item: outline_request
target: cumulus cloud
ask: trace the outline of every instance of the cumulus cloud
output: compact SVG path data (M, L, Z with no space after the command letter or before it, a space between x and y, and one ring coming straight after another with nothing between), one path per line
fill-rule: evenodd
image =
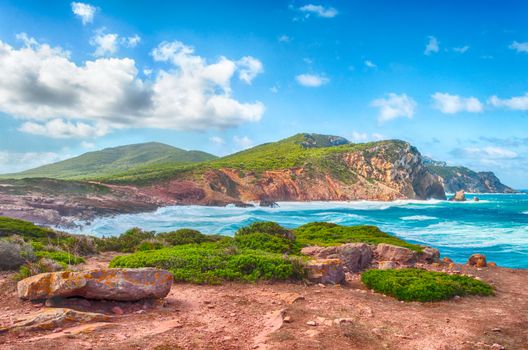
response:
M143 80L138 77L138 69L133 58L101 58L85 61L81 66L72 61L68 52L56 47L38 43L34 39L28 38L28 44L18 49L0 41L0 76L9 77L0 81L0 111L18 118L29 120L20 130L40 134L47 132L50 137L98 136L97 128L105 127L107 132L114 128L137 127L162 128L180 130L203 130L213 128L226 128L260 120L265 106L260 102L245 103L234 99L231 87L231 82L236 73L245 70L240 78L250 82L256 73L253 66L223 57L210 64L204 58L195 54L193 48L177 41L161 43L152 53L153 59L167 63L167 69L156 72L150 80ZM61 130L53 133L50 128Z
M67 156L62 156L53 152L16 152L0 150L0 173L13 173L37 167L43 165L56 162L69 157Z
M362 142L373 141L378 141L384 139L384 136L378 133L373 133L369 135L368 133L363 133L355 131L353 131L352 134L351 140L358 143Z
M456 148L450 152L453 156L464 158L491 159L510 159L517 158L518 154L515 152L504 148L488 146L489 147L478 148L480 147Z
M301 85L307 87L318 87L327 84L330 80L327 78L321 75L309 74L301 74L296 76L296 81Z
M528 93L523 94L525 95L512 97L508 99L502 99L494 95L488 99L488 103L495 107L501 107L508 108L514 110L528 111Z
M98 57L104 56L111 55L115 54L118 50L119 38L118 34L112 33L106 34L99 32L90 39L90 44L96 48L94 55Z
M135 35L129 37L123 38L121 40L122 45L126 46L124 47L132 48L136 47L140 42L141 41L141 37L139 35L135 34Z
M443 93L437 92L430 96L434 99L433 107L439 110L443 113L450 114L461 112L465 112L478 113L483 111L483 106L481 102L475 97L471 97L465 98L458 95L452 95L448 93Z
M327 18L331 18L335 17L338 13L338 12L335 8L331 7L325 7L321 5L317 5L309 4L298 8L302 12L306 12L308 17L311 13L319 17Z
M401 117L405 117L410 119L413 117L415 109L417 105L416 101L407 95L403 94L389 93L386 98L382 98L376 99L371 102L371 106L379 108L379 121L383 122L387 121Z
M239 79L243 81L249 85L255 77L263 72L263 64L259 60L254 58L250 56L245 56L237 62L239 69Z
M45 136L55 138L91 138L103 136L108 133L109 129L106 125L92 125L81 122L74 122L64 121L61 119L54 119L44 123L28 122L23 123L19 129L20 131L31 134Z
M237 148L242 150L245 149L252 147L254 143L249 137L245 136L241 137L237 136L233 136L233 141L237 147Z
M428 42L426 45L424 52L425 55L430 55L433 53L438 53L439 51L439 43L436 37L432 36L429 36L428 38Z
M528 42L519 42L515 41L510 44L509 48L514 50L520 53L528 53Z
M78 2L72 2L71 5L72 12L81 19L83 25L93 22L94 14L95 16L96 9L95 7L89 4Z

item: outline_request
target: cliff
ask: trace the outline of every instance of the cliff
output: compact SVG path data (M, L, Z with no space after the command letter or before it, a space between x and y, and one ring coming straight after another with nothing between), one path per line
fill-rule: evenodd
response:
M358 144L353 144L340 137L314 134L300 134L277 142L265 144L225 157L205 162L189 164L173 163L142 166L111 176L101 177L95 176L89 181L71 181L43 179L0 180L0 214L46 224L63 224L79 219L88 220L94 216L138 212L168 205L225 205L229 204L244 205L249 202L355 200L438 199L445 199L444 189L439 178L426 167L418 150L406 142L395 140Z
M445 191L449 193L455 193L461 190L472 193L516 193L517 191L503 184L492 171L480 172L476 172L465 167L457 166L448 166L445 162L440 162L425 158L424 162L431 173L437 175L443 184Z

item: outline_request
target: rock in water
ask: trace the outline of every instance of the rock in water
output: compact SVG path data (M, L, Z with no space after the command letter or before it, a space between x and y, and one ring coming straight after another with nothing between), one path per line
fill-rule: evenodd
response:
M17 286L19 298L34 300L56 297L70 297L77 296L89 299L100 299L124 301L135 301L148 298L164 298L170 291L173 280L171 273L167 271L151 268L143 268L139 269L101 269L77 272L65 271L39 274L20 281Z
M454 197L453 197L448 200L452 201L456 201L461 202L466 201L465 193L464 190L460 190L455 193Z
M471 266L480 267L486 267L487 265L486 259L485 255L481 254L472 254L468 260L467 264Z
M342 262L338 259L320 259L318 260L313 260L308 262L305 266L307 277L311 282L320 283L324 283L339 284L345 281L345 276Z

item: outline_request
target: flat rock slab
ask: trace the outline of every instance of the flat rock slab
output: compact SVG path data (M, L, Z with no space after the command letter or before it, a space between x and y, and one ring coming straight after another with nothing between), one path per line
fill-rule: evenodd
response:
M28 315L15 321L12 325L4 328L0 328L0 332L23 330L33 331L40 330L50 330L64 327L68 325L79 323L98 322L104 322L110 320L109 316L99 313L83 312L65 308L57 308L55 309L45 309L36 313Z
M39 274L20 281L17 286L18 296L23 299L36 300L57 297L82 297L90 299L125 301L135 301L150 298L164 298L170 291L173 281L172 274L168 271L151 268L143 268L139 269L98 269L78 272L66 271Z

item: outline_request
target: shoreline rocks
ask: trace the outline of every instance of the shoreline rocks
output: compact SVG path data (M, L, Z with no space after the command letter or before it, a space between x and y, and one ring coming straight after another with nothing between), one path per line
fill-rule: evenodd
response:
M478 267L479 268L483 267L487 267L487 263L485 255L481 254L474 254L470 256L468 260L467 265L472 266Z
M357 272L366 268L371 264L373 256L373 251L370 245L363 243L347 243L337 246L324 247L314 246L305 247L301 251L301 253L319 259L340 259L347 270L347 272Z
M164 298L170 291L173 281L172 274L168 271L151 268L131 269L113 269L109 268L77 272L65 271L39 274L19 281L17 285L18 296L22 299L37 300L58 297L83 297L87 299L100 299L122 301L135 301L143 299L153 299Z
M320 259L316 260L312 260L305 264L305 269L308 280L315 283L332 284L342 284L345 280L345 275L342 263L340 259Z
M457 191L453 197L449 198L449 201L453 201L462 202L466 201L465 192L464 190L459 190L461 191Z

